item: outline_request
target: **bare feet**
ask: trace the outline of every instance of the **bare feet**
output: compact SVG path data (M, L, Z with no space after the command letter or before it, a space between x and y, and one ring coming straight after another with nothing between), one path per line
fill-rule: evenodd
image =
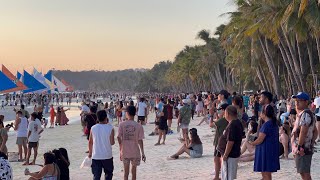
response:
M179 156L171 155L173 156L170 156L166 159L169 160L175 160L179 158Z
M156 143L155 146L157 146L162 145L160 143Z
M161 145L165 145L165 142L162 142Z
M26 162L22 164L23 166L30 165L29 162Z

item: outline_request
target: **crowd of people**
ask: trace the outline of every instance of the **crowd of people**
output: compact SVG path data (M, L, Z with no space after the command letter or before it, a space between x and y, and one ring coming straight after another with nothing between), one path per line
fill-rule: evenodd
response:
M213 141L214 161L214 179L236 179L238 163L252 161L254 162L253 170L261 173L262 179L272 179L272 174L280 169L280 158L290 160L289 153L295 159L297 171L303 179L311 179L310 169L315 143L320 141L318 130L320 126L320 91L315 99L311 99L307 93L302 92L286 99L282 95L279 100L268 91L260 91L251 95L232 93L222 89L219 93L202 92L196 93L186 93L174 95L162 94L140 94L136 102L130 95L108 94L84 94L80 108L80 112L83 135L87 137L88 143L88 157L92 159L92 171L94 179L100 179L103 169L106 179L113 179L113 163L112 146L118 141L120 149L120 158L123 163L124 173L123 179L128 179L130 171L133 179L137 179L137 167L142 161L146 161L143 142L144 136L143 126L153 124L155 129L148 135L158 137L155 146L166 145L166 136L179 132L181 145L175 154L168 156L168 160L176 160L184 153L193 158L201 158L204 152L202 142L195 127L190 128L190 122L196 117L201 117L198 126L204 123L213 129L215 136ZM19 160L24 165L35 165L37 156L40 136L46 126L46 121L43 120L43 106L36 107L30 115L22 103L20 110L15 108L16 118L15 123L4 126L4 116L0 114L0 151L2 155L0 160L6 161L8 153L6 145L8 137L7 132L12 127L16 130ZM67 169L70 163L65 149L61 148L44 154L45 163L42 170L34 174L26 170L26 175L31 175L30 179L49 178L53 179L62 175L69 178L69 172L61 172ZM55 110L53 103L49 109L50 128L60 125L67 125L66 109L59 105ZM101 99L95 102L89 100L93 97L103 97L109 99L104 104ZM173 129L173 119L177 119L177 129ZM150 113L155 113L155 119L150 119ZM116 132L113 125L119 128ZM30 159L33 152L33 160Z

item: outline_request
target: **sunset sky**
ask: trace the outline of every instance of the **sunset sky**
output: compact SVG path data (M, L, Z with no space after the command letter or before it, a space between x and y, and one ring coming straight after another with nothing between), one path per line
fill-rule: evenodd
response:
M208 29L212 31L221 24L227 22L227 17L218 17L223 13L234 10L230 0L102 0L0 0L0 63L5 65L12 71L25 69L31 70L33 66L43 71L53 68L58 69L81 70L116 70L132 68L150 68L156 63L163 60L172 60L179 51L186 45L193 45L202 43L194 37L201 29Z

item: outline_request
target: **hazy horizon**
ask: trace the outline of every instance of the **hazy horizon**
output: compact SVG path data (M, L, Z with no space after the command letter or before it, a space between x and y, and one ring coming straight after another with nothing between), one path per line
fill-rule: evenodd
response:
M1 13L0 20L2 27L0 31L0 62L13 71L25 69L29 71L34 67L44 72L50 69L79 71L86 70L96 70L109 71L142 68L150 69L155 64L161 61L173 60L176 54L187 45L201 44L202 42L196 39L197 32L203 29L209 29L212 33L218 25L228 22L227 18L218 16L233 9L230 0L215 1L209 0L198 1L186 0L164 0L160 1L150 0L131 1L127 0L114 1L106 0L87 1L83 0L73 0L65 1L61 0L51 1L22 0L10 1L0 0L1 4L0 9Z

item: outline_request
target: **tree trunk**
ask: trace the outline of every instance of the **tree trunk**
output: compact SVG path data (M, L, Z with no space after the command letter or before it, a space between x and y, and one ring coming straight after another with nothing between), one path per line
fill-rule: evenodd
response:
M299 85L299 80L296 73L294 71L290 64L288 59L287 58L284 48L282 45L281 41L278 46L280 50L282 57L284 63L288 72L288 76L293 80L293 85ZM298 92L293 92L296 93Z
M314 38L316 39L317 49L318 55L318 59L320 63L320 45L319 38L318 37Z
M303 87L302 89L302 84L295 68L294 67L294 63L291 57L286 45L285 46L285 41L281 35L280 37L280 49L281 51L281 47L285 54L285 56L283 54L283 58L284 60L287 59L290 66L290 70L294 76L294 79L296 83L295 85L297 86L298 91L302 91ZM286 56L286 58L284 57Z
M221 72L220 69L218 65L216 65L215 68L216 77L221 88L222 89L226 88L224 86L224 84L221 76Z
M299 44L297 36L296 34L296 40L298 52L299 61L300 65L300 68L302 75L305 75L303 62L302 57L300 46L300 42Z
M262 75L260 71L259 67L257 67L255 68L257 75L257 76L260 81L261 87L264 89L266 89L266 85L264 79L263 81Z
M267 63L269 70L270 70L273 81L273 85L274 85L273 87L277 96L279 97L281 95L280 82L279 76L277 76L277 73L274 65L272 60L271 59L271 58L266 49L266 47L264 43L263 42L262 36L260 34L259 37L259 41L261 46L263 50L263 52L266 58L265 59Z
M309 43L307 42L306 42L308 54L309 58L310 68L312 76L313 81L312 82L314 83L312 83L315 93L317 89L316 88L316 78L313 65L313 59L312 50Z
M298 62L296 57L295 54L296 54L294 49L292 47L290 41L285 32L283 26L282 28L283 34L285 38L285 41L289 50L290 54L294 64L295 70L298 75L302 88L302 91L305 91L306 87L305 89L305 84L303 80L302 81L302 76L301 69Z

